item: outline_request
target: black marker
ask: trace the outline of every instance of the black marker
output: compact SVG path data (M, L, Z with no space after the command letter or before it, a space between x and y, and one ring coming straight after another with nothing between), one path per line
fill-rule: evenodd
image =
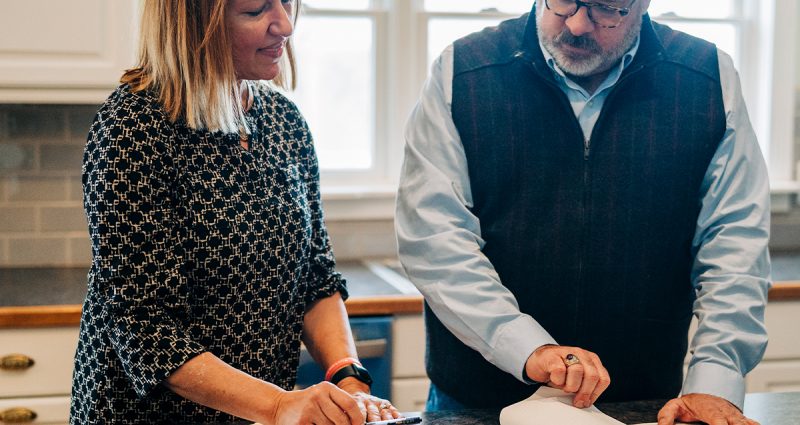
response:
M368 422L364 425L394 425L417 424L422 422L421 417L416 416L412 417L402 418L372 422Z

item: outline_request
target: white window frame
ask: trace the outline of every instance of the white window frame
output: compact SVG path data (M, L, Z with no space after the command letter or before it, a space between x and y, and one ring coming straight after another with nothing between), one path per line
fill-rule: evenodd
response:
M433 18L449 17L460 18L512 18L519 15L488 11L473 13L454 13L426 11L422 0L371 0L371 9L364 11L309 9L304 14L335 16L369 16L375 21L375 121L375 149L374 166L369 172L322 171L322 189L327 219L335 220L391 219L394 212L394 200L403 154L405 121L416 102L428 73L427 52L427 37L428 21ZM800 193L794 153L795 85L795 43L799 42L795 33L794 20L799 10L795 0L738 0L743 19L732 21L741 27L740 52L743 89L751 118L757 125L756 131L762 146L768 148L765 155L770 167L774 211L791 209L792 195ZM675 18L658 17L657 21L667 23ZM744 52L757 52L749 56Z

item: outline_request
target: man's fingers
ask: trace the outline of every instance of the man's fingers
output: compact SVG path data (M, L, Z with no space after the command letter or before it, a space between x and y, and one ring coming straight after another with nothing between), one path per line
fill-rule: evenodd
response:
M567 368L560 356L554 353L553 353L548 361L547 370L549 374L549 382L553 384L554 387L561 388L566 384L567 372Z
M583 380L585 368L584 365L579 363L567 367L566 374L566 384L563 389L566 392L572 393L576 393L581 388L581 384Z
M573 405L576 407L581 408L589 407L592 402L592 397L595 392L600 379L600 374L595 364L589 358L586 361L582 363L584 367L583 378L578 391L573 401ZM579 365L569 366L572 368Z
M679 401L677 399L673 399L666 403L664 407L659 411L658 416L658 425L674 425L675 420L681 413L683 409L682 408Z
M610 386L611 380L610 375L606 368L603 365L599 357L594 353L588 353L594 362L595 366L597 369L599 375L599 379L597 384L595 388L590 397L590 404L594 404L601 394Z

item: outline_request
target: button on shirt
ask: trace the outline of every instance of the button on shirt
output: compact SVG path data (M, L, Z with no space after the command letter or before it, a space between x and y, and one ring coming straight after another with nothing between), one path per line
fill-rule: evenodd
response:
M451 44L437 59L407 126L405 156L398 196L396 221L400 258L409 276L437 316L454 335L498 367L525 382L524 366L531 353L541 345L557 343L534 317L521 312L513 294L503 286L494 268L481 251L484 245L478 218L470 211L472 200L466 157L451 114L453 67L453 48ZM718 50L723 100L726 114L726 131L704 177L701 189L701 207L693 240L692 252L695 256L691 277L697 297L693 308L699 325L690 345L692 356L682 392L712 394L726 399L741 408L744 400L744 377L761 359L767 340L763 317L770 281L767 245L769 236L769 188L767 170L745 107L737 74L728 55ZM560 70L546 50L542 50L559 86L568 98L583 131L587 145L606 98L638 50L638 40L593 94L589 93Z

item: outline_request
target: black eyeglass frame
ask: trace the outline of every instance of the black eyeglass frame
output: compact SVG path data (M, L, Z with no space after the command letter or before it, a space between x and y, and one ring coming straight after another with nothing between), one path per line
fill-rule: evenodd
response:
M593 23L603 28L615 28L619 26L625 17L629 15L630 11L630 8L636 0L632 0L628 7L622 8L594 2L588 2L577 0L573 0L576 5L576 8L574 12L570 14L561 14L554 11L549 5L549 0L545 0L545 7L557 16L564 18L568 18L577 14L581 7L586 7L588 16ZM619 15L619 22L612 26L607 26L597 22L592 15L592 7L599 7L617 12Z

